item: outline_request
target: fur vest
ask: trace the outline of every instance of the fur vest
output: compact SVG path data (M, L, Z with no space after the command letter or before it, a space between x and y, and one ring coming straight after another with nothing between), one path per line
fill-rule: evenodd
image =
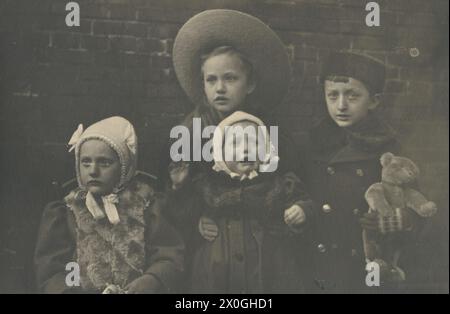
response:
M77 247L76 249L77 261L80 266L81 288L88 290L102 290L109 284L118 285L123 288L134 279L143 274L145 265L145 225L144 212L148 207L152 199L153 191L148 184L134 180L125 189L118 193L119 203L116 205L121 222L114 226L107 219L95 220L85 205L86 191L77 188L65 197L65 202L74 214L76 226Z

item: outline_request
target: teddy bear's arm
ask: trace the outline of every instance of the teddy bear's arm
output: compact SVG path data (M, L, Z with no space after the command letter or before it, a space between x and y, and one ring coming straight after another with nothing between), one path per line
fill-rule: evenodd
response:
M392 209L385 197L383 188L382 183L373 183L368 189L365 194L365 198L371 209L376 211L378 212L383 216L385 216L392 212Z
M437 207L435 203L427 200L423 194L416 190L407 187L404 191L404 195L406 203L406 206L412 209L419 215L422 217L430 217L434 215L437 211Z

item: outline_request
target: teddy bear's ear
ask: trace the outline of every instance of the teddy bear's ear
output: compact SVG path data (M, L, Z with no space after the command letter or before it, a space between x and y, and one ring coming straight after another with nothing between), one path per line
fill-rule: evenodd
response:
M382 166L384 167L388 165L392 160L394 158L394 154L393 154L389 152L385 153L381 156L380 161Z

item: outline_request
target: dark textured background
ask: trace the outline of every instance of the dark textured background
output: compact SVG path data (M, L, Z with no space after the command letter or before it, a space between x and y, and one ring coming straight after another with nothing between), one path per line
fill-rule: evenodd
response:
M225 1L209 0L79 0L81 11L81 26L70 28L65 25L65 0L0 0L0 68L1 90L0 105L1 185L0 292L33 292L31 259L40 215L45 203L54 196L55 187L73 176L73 157L67 153L67 140L80 122L86 126L104 117L119 114L131 120L136 127L140 141L140 169L158 174L160 152L167 141L170 128L192 108L175 80L171 60L171 51L174 37L182 24L191 16L205 9L232 8L253 14L269 24L282 38L293 61L294 75L290 92L285 102L276 111L275 120L288 129L296 141L301 142L314 119L324 113L321 93L316 82L323 57L330 49L351 49L368 53L385 61L389 66L383 112L397 130L409 156L418 162L422 170L421 186L426 194L438 203L440 212L424 230L423 241L417 244L420 255L416 256L419 272L411 275L417 291L448 291L448 137L449 107L448 84L449 80L448 51L448 0L377 0L381 7L381 26L369 28L365 24L365 4L369 1L359 0L238 0ZM410 48L419 48L420 55L415 58L410 55Z

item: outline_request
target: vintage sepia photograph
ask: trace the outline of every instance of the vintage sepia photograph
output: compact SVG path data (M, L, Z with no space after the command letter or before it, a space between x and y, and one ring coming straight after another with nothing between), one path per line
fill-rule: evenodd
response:
M449 294L449 0L0 0L0 286L0 294L177 294L172 309L273 309L272 294ZM212 303L210 293L222 296L221 302Z

